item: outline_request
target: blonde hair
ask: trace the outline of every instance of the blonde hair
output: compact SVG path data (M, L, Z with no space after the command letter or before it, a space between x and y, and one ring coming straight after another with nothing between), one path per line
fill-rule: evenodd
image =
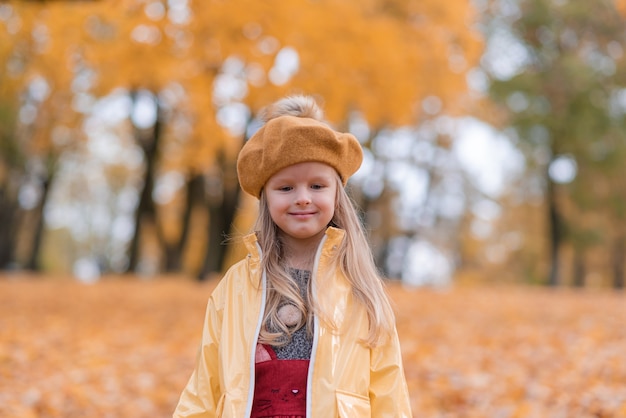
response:
M266 122L272 119L282 116L293 116L305 118L309 118L321 121L323 120L323 113L313 98L309 96L297 95L291 95L293 96L288 96L276 102L262 110L261 115L262 120Z
M262 265L266 272L267 282L266 309L258 342L281 346L288 343L293 332L306 324L308 333L312 335L314 313L323 319L328 319L329 315L322 311L317 302L316 295L312 294L311 279L306 293L310 309L301 295L297 284L288 272L284 243L281 241L277 226L272 220L265 195L262 190L259 205L259 212L255 226L259 242L263 255ZM366 235L355 206L344 188L339 175L336 176L337 188L334 215L330 224L345 231L345 236L336 253L334 264L343 272L350 284L354 298L365 308L369 321L369 330L367 338L362 341L372 348L377 345L392 332L395 320L394 313L384 287L384 283L375 265ZM291 96L276 103L264 114L274 117L284 115L286 110L293 116L312 117L311 115L321 118L322 113L311 98L303 96ZM285 303L292 303L301 313L300 322L289 328L278 316L278 309Z
M261 343L280 345L287 344L294 330L298 329L306 323L308 332L312 334L313 313L317 313L323 318L329 318L317 305L316 296L312 294L310 279L307 291L308 300L311 305L309 310L300 293L297 284L288 272L284 245L280 238L277 227L270 215L265 194L262 193L259 206L259 214L255 227L263 256L262 265L266 272L267 282L267 291L266 308L260 338ZM369 321L369 332L365 343L371 347L378 345L393 328L395 320L393 310L385 290L384 283L375 265L365 233L354 206L337 176L336 208L331 224L345 231L345 236L336 253L334 262L336 267L340 268L351 285L353 295L365 308ZM285 325L277 315L278 308L286 303L291 303L301 312L301 321L291 328Z

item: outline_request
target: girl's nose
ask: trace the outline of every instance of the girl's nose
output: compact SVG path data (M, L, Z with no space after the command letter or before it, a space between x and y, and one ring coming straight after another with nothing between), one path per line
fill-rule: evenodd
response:
M298 191L295 198L295 204L302 206L303 205L307 205L311 203L311 199L308 190L298 190Z

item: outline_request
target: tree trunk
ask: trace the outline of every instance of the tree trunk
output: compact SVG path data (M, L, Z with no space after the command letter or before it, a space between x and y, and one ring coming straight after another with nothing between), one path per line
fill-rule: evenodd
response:
M164 243L165 259L165 271L170 272L179 271L182 267L183 254L188 239L192 215L194 208L204 203L204 177L200 174L195 174L187 182L186 198L185 207L181 221L181 229L179 239L173 243Z
M548 212L550 241L550 270L548 280L548 285L553 286L557 286L559 283L559 275L560 247L562 238L561 221L557 203L555 185L550 179L548 174L546 172L546 178L548 186L546 199Z
M127 272L131 272L135 271L139 262L140 254L140 244L142 229L142 222L149 221L156 225L156 210L154 202L152 198L152 193L154 186L159 147L161 129L160 112L161 111L157 110L157 119L153 128L145 129L140 129L135 126L135 139L140 146L143 152L146 166L142 188L138 205L135 212L135 229L129 249L129 260ZM131 95L134 103L136 99L137 93L135 90ZM156 105L158 108L158 101Z
M41 251L44 227L45 225L44 211L54 178L54 166L52 163L48 169L48 177L42 181L42 195L38 205L36 208L36 222L37 222L33 236L32 244L26 267L30 270L35 271L39 271L40 269L39 260Z
M174 242L164 242L163 247L164 263L163 270L168 273L176 272L181 270L182 264L182 252L179 246L179 241Z
M208 204L209 217L208 228L208 240L206 252L203 265L198 275L198 280L204 280L212 273L221 273L224 266L226 251L226 247L223 243L224 239L230 232L239 199L240 190L237 178L236 165L234 161L226 161L225 157L218 158L219 168L219 177L214 177L211 182L215 186L209 187ZM214 192L210 191L214 188Z
M0 269L10 269L15 262L16 234L17 230L16 226L19 224L20 212L19 204L10 194L7 186L3 185L0 189L0 225L3 225L0 228Z
M623 289L625 286L625 262L626 238L624 235L620 235L616 240L613 247L613 288L618 289Z
M579 248L574 249L573 264L573 279L572 283L574 287L584 287L585 285L586 267L584 257L584 251Z

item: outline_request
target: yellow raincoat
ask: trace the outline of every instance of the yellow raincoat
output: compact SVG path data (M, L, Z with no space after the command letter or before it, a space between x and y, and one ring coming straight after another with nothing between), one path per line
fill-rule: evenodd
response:
M343 239L344 231L330 227L317 250L313 279L313 291L317 292L319 300L335 325L335 330L316 318L313 346L309 369L307 392L307 417L315 418L352 417L398 418L411 417L409 399L396 330L387 343L372 349L358 341L368 335L368 319L364 309L352 296L350 285L340 271L330 272L332 253ZM214 417L243 418L250 416L254 392L255 350L265 305L265 275L260 266L261 256L255 234L245 236L244 241L249 252L248 257L232 266L211 295L208 304L196 367L180 398L173 417Z

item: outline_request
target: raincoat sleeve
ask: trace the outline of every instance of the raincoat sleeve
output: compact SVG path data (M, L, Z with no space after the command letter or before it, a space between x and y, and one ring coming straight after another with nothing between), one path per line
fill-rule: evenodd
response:
M372 349L371 358L370 394L371 416L379 418L412 418L409 394L403 367L399 341L396 328L394 328L392 335L384 344Z
M210 418L217 417L222 390L220 380L218 354L222 317L222 311L219 307L219 294L222 287L218 285L209 300L204 321L201 344L197 356L195 368L189 380L180 397L179 402L173 415L174 418Z

